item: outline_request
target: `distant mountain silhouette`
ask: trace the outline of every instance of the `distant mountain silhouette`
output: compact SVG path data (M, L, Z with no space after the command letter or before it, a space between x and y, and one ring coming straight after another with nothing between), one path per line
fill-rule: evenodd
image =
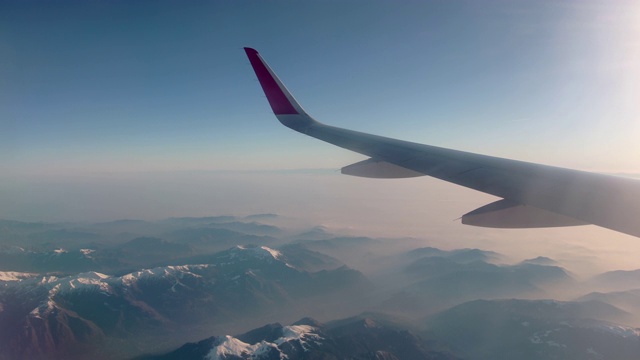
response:
M385 302L386 309L407 312L414 312L423 315L444 309L453 305L476 299L495 299L517 297L517 298L546 296L545 288L561 285L570 286L576 284L575 280L561 267L530 264L506 265L496 265L482 261L472 261L466 252L458 253L444 252L442 256L435 256L441 252L437 249L430 249L428 256L421 257L406 266L403 273L407 278L405 287L399 290ZM474 256L484 257L481 251L473 252ZM459 258L458 254L466 254Z
M295 239L304 241L305 240L326 240L331 238L335 238L335 235L327 231L325 227L321 226L317 226L302 233L298 234L294 236Z
M521 264L532 264L537 265L556 266L560 264L556 261L552 259L547 257L540 256L535 258L529 259L527 259L521 262Z
M592 288L598 289L600 291L622 291L636 289L640 288L640 269L627 271L621 270L607 272L596 276L587 281L587 285Z
M277 214L271 213L264 213L262 214L254 214L246 216L242 219L254 221L255 220L259 221L264 220L273 220L278 218L279 217Z
M598 292L593 292L576 299L576 301L600 301L617 307L630 313L629 317L625 319L623 323L640 327L640 289L604 293Z
M197 227L195 228L187 228L175 230L162 235L162 237L177 243L182 243L200 247L209 251L219 251L232 246L251 243L256 244L263 244L268 245L275 242L274 237L264 236L260 236L222 228L206 227Z
M425 247L412 250L407 252L407 256L414 259L429 257L441 257L449 259L455 262L462 263L474 262L478 261L489 262L495 261L501 259L502 255L492 251L488 251L477 249L458 249L447 251L431 247Z
M547 300L495 300L491 301L477 300L454 307L430 318L427 323L429 331L439 340L449 344L456 353L466 359L520 359L524 360L561 359L571 360L594 359L607 359L626 360L636 358L640 351L640 330L618 325L609 321L623 319L629 314L610 305L599 302L562 302Z

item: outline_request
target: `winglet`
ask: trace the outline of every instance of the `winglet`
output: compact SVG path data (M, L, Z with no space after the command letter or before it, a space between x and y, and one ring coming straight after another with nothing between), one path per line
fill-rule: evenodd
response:
M286 126L298 131L304 132L305 128L316 122L305 112L292 95L269 67L256 50L252 48L245 47L244 49L254 70L262 88L274 113L280 122Z
M274 114L278 115L293 114L299 114L301 109L298 104L297 109L295 100L275 75L269 68L256 50L251 48L245 47L245 51L261 85L266 95Z

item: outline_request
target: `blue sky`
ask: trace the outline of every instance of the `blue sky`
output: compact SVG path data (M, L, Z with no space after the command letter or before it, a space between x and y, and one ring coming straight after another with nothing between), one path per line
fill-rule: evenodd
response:
M513 1L461 2L436 1L395 3L386 1L254 2L191 2L141 1L39 2L27 1L1 4L0 52L3 60L0 78L3 168L13 172L56 172L334 167L343 165L337 150L277 127L242 50L243 45L257 48L309 112L322 121L336 125L416 141L520 159L600 171L638 171L638 107L640 11L632 2Z

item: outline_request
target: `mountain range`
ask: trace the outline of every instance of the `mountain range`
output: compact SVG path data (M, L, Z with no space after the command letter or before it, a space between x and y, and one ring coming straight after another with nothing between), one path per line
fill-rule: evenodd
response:
M421 239L391 239L335 234L323 226L287 228L285 219L271 213L252 216L181 217L157 221L123 220L95 224L79 223L34 223L0 220L0 359L118 359L136 357L159 358L278 359L282 358L335 359L629 359L639 352L640 297L636 271L612 271L581 281L561 262L542 255L516 262L497 252L474 248L440 249Z
M343 266L336 269L313 272L302 270L288 263L282 252L263 246L238 246L211 256L206 264L173 266L166 266L136 271L122 276L112 276L94 272L81 273L70 276L34 276L24 279L4 282L0 298L1 307L0 320L4 329L29 328L28 332L0 332L0 350L11 357L48 358L54 355L61 358L74 357L70 350L89 342L93 346L123 342L132 334L144 333L144 338L119 349L134 352L152 345L154 339L170 336L178 342L191 331L201 327L214 329L222 324L239 327L243 324L280 316L290 317L304 314L309 306L319 311L330 311L335 304L362 300L372 286L361 273Z

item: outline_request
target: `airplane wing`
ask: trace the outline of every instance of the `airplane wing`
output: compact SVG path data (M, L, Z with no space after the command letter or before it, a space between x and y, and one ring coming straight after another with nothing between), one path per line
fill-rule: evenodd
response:
M483 155L399 140L350 130L327 125L317 121L307 114L255 49L245 48L246 53L275 115L282 124L296 131L343 148L367 155L369 159L344 167L342 173L350 175L377 178L400 178L426 175L496 196L502 199L472 211L462 216L462 223L477 226L504 228L523 228L568 226L593 224L631 235L640 237L640 181L624 178Z

